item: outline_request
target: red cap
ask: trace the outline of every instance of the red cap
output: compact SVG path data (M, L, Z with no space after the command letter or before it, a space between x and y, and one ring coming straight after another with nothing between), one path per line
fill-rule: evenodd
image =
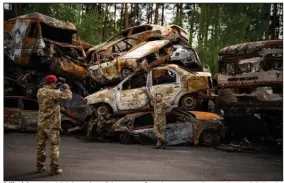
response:
M57 77L53 75L49 75L47 76L46 76L45 80L47 81L54 82L54 84L57 80Z

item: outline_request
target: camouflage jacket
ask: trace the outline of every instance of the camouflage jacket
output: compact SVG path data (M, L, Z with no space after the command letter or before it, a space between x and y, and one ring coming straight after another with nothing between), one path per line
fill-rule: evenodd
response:
M69 88L64 92L53 89L48 86L45 85L44 87L39 89L37 93L37 97L39 106L39 111L38 128L41 129L56 129L60 130L61 129L61 125L60 104L60 100L64 99L71 100L72 98L72 93Z
M166 117L166 113L170 112L172 110L172 106L168 103L163 101L160 102L156 102L156 100L151 92L150 92L146 90L146 93L154 107L155 119L160 118L164 118Z

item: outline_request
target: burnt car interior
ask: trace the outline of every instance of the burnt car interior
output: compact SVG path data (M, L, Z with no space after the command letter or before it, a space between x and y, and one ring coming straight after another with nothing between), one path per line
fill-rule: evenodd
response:
M77 33L76 31L72 30L63 29L47 25L47 24L41 22L40 25L41 25L42 37L45 38L56 41L62 43L67 43L72 44L72 41L73 35Z
M141 72L139 73L138 73L133 76L123 83L122 88L122 90L126 90L138 88L144 87L146 86L147 78L147 73L145 72Z
M170 71L171 70L164 69L160 69L158 70L153 70L152 77L153 86L154 85L167 84L171 83L175 83L176 81L176 74Z

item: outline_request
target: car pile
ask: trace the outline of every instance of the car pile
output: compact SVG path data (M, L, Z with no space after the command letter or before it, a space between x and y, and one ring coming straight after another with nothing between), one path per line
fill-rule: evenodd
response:
M89 136L93 131L97 134L115 134L120 136L121 142L125 143L139 134L139 140L147 138L154 140L150 130L153 125L153 119L147 119L147 115L152 115L151 111L153 107L143 90L147 89L154 94L161 93L165 100L176 109L169 115L167 123L169 132L167 137L172 145L192 142L197 145L201 140L203 144L211 144L217 139L224 136L223 130L222 117L211 113L199 113L193 111L200 110L208 111L208 104L213 96L213 86L211 74L206 66L202 64L195 50L188 46L188 33L177 25L169 25L165 26L150 24L135 26L122 31L105 42L95 46L80 41L78 31L72 23L58 20L39 13L24 15L5 21L4 25L5 35L4 47L5 63L5 96L16 96L23 95L29 98L35 98L37 90L42 84L44 76L51 73L64 78L71 88L75 102L62 103L63 109L65 107L81 121L79 127L87 123ZM77 109L81 107L84 112L83 116ZM138 122L133 122L138 118L145 119ZM74 125L69 125L65 128L74 127ZM75 96L80 96L78 101ZM82 103L82 97L86 97ZM9 122L8 117L5 123Z

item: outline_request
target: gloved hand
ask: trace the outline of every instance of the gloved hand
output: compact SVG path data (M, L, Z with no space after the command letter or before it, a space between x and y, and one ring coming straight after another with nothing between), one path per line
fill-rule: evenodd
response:
M70 89L70 86L68 84L64 83L61 85L61 87L63 90Z

